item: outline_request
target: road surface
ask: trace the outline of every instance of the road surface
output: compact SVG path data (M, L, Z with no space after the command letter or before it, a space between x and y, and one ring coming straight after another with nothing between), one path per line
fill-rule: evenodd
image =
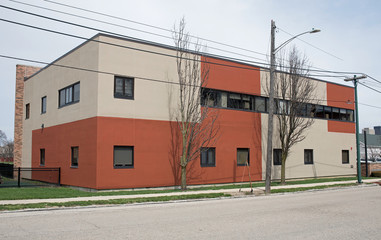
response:
M333 190L317 191L292 194L196 201L100 207L13 212L0 212L0 239L51 239L55 240L64 239L324 239L381 239L381 186L365 186Z

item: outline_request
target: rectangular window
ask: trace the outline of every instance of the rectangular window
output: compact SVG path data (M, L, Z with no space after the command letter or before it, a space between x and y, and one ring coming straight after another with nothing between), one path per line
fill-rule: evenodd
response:
M71 104L76 103L80 101L80 84L79 82L74 84L60 90L59 91L59 107L62 107Z
M282 150L280 149L274 149L273 152L273 165L282 165L281 157L282 153Z
M25 119L29 119L30 117L30 104L28 104L30 103L26 104L25 111Z
M315 163L313 161L313 150L311 149L305 149L304 152L304 164L311 164Z
M249 149L247 148L237 148L237 164L238 166L242 166L249 165L250 164L249 153Z
M45 95L43 98L42 96L41 103L41 114L47 113L46 112L47 97Z
M215 148L202 148L201 151L200 155L200 159L201 167L214 167L215 165Z
M205 106L212 107L217 106L217 93L215 91L207 89L202 89L201 102L202 105Z
M115 76L114 85L114 97L117 98L133 99L134 97L134 78L121 77Z
M134 164L134 147L132 146L114 146L114 168L133 168Z
M349 164L349 150L342 150L342 164Z
M316 108L315 117L320 118L324 118L324 110L323 106L317 105Z
M71 147L71 167L78 167L79 150L79 147Z
M340 120L340 109L338 108L333 107L332 110L332 119L339 120Z
M40 166L45 166L45 149L40 149Z
M332 117L331 118L332 112L332 108L327 106L324 106L324 118L327 119L331 119Z
M266 98L262 97L255 97L255 111L264 112L266 112Z

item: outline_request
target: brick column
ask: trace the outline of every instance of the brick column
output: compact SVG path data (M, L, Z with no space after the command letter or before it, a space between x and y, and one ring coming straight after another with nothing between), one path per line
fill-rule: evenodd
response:
M14 168L21 167L22 156L23 136L23 124L24 116L23 112L24 108L24 80L32 75L42 68L37 67L21 65L16 65L16 76L15 99L15 106L14 129Z

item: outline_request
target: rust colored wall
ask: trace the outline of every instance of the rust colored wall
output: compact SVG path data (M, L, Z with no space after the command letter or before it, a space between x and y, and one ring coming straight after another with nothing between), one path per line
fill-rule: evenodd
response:
M330 106L342 108L350 109L354 110L354 88L339 85L331 83L327 83L327 105ZM349 102L350 104L346 103Z
M345 122L341 121L327 120L328 128L328 132L333 132L346 133L350 133L355 134L355 122Z
M210 62L209 67L209 78L206 87L211 88L222 90L256 95L260 95L260 73L259 68L254 67L243 64L236 63L218 59L211 58L207 58L207 61ZM204 66L205 62L202 62L203 67ZM227 67L229 66L235 66L233 67Z
M354 88L339 85L330 83L327 83L327 105L335 107L350 109L354 110L355 106L354 105ZM327 121L328 127L328 132L352 133L355 133L355 122L345 122L339 121L329 120Z
M14 167L21 167L22 152L23 138L23 121L25 117L23 113L24 105L24 80L32 75L42 68L37 67L21 65L16 65L16 70L15 103L14 131Z
M40 167L40 149L45 148L45 167L61 167L61 184L70 185L83 187L96 188L96 180L95 178L97 154L97 118L91 118L60 125L32 131L32 167ZM79 153L78 168L71 168L71 146L79 146ZM39 176L33 174L32 178L41 177L41 173Z

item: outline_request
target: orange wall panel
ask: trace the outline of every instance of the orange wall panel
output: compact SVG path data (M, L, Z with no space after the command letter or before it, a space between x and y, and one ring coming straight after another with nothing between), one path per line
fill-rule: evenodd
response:
M97 117L55 126L32 131L32 167L40 167L40 149L45 148L45 167L61 167L61 184L92 188L96 187L95 175L97 151L96 147L97 133L96 134ZM75 146L79 146L79 159L78 168L71 168L71 147ZM43 174L39 173L39 177Z
M355 122L347 122L337 121L327 120L328 128L328 132L335 132L346 133L350 133L355 134Z
M209 76L206 88L210 88L235 92L250 94L255 95L260 95L260 70L259 68L243 64L228 61L214 58L201 58L209 62ZM202 66L206 66L203 60L202 62Z
M354 88L339 85L331 83L327 83L327 105L330 106L354 110Z

